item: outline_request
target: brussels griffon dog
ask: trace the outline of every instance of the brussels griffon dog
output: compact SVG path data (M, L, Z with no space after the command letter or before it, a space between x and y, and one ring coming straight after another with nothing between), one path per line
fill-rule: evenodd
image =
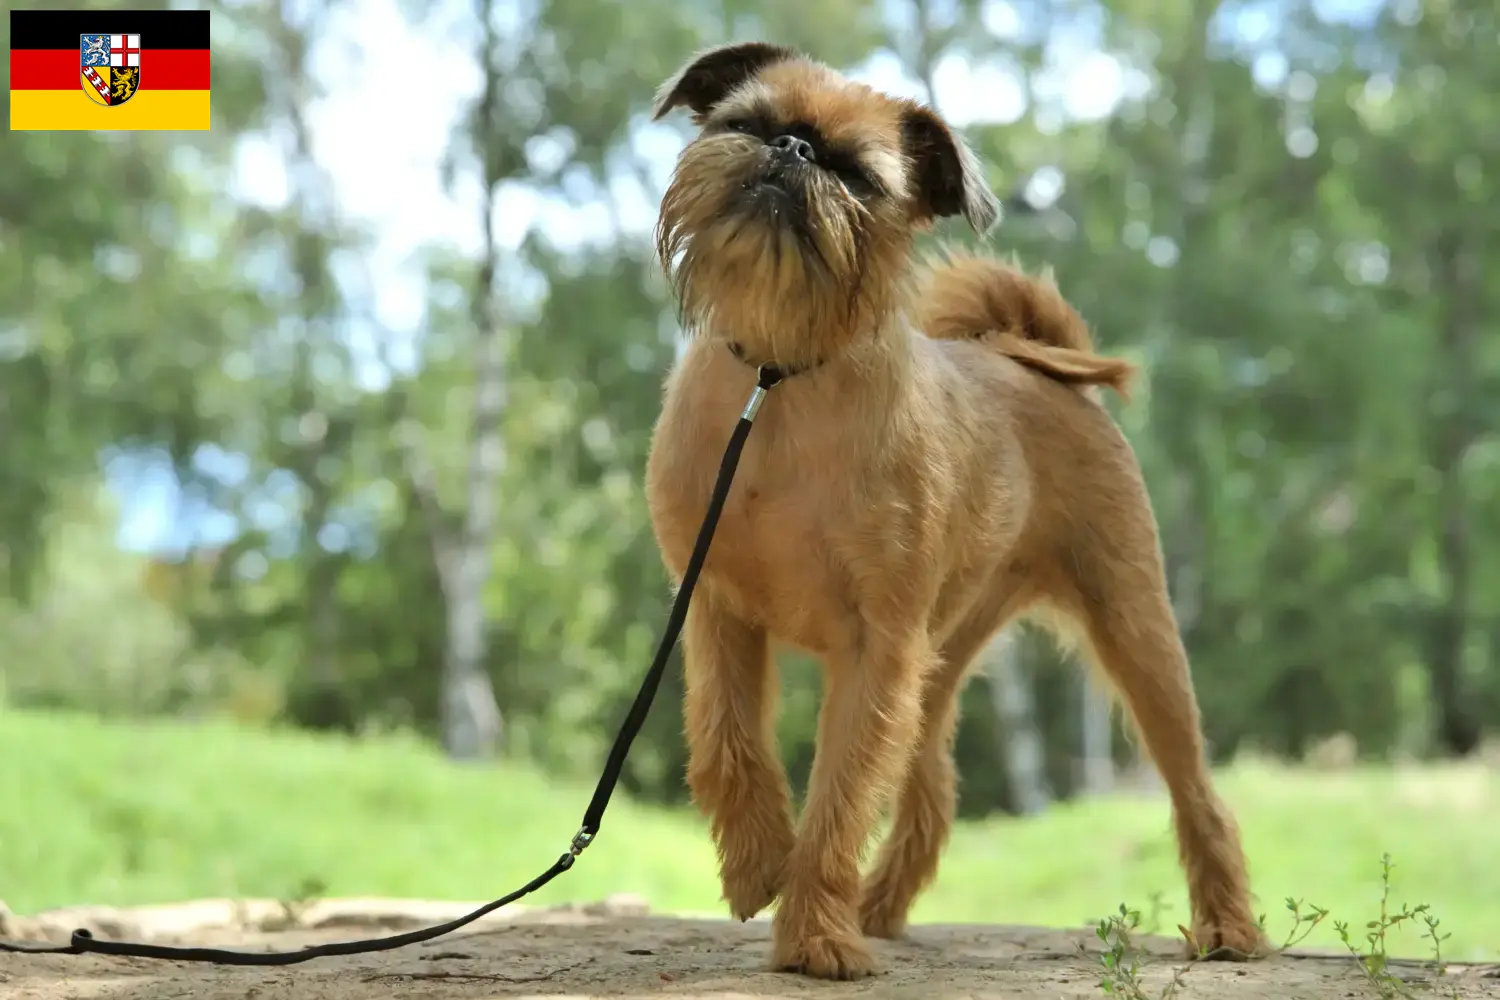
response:
M1199 947L1249 955L1260 943L1237 826L1212 786L1187 659L1169 603L1154 515L1133 452L1098 399L1099 386L1125 391L1131 366L1093 352L1085 324L1052 283L986 257L952 256L918 267L911 260L914 237L939 217L960 216L982 233L997 219L998 204L965 142L927 106L881 94L787 48L755 42L710 50L693 59L659 90L655 116L686 106L700 130L683 151L661 205L656 242L694 339L668 377L646 472L650 519L667 568L680 581L709 501L721 454L764 363L786 373L758 414L687 617L685 632L687 782L716 839L724 899L742 921L775 901L773 966L824 978L860 978L875 969L866 937L898 937L914 900L933 878L955 813L954 735L957 696L969 664L1005 623L1030 612L1067 624L1118 693L1168 787ZM825 685L808 794L798 823L776 749L774 641L804 650L821 660ZM894 824L871 871L860 880L865 842L887 802Z

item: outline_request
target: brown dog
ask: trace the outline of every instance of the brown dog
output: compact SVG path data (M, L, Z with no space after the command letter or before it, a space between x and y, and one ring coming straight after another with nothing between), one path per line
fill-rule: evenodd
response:
M667 567L680 580L707 505L723 448L756 380L756 365L772 362L789 374L759 412L688 615L685 634L688 783L717 840L724 896L734 916L746 920L780 896L773 926L775 967L846 979L874 971L865 937L900 935L915 896L933 879L955 810L954 733L957 694L969 663L1005 623L1028 611L1052 611L1071 624L1122 697L1169 788L1199 946L1248 953L1259 945L1237 826L1211 786L1189 670L1167 595L1154 517L1132 452L1090 387L1124 388L1131 366L1093 353L1084 323L1053 286L991 259L954 258L919 273L910 260L914 235L940 216L960 215L984 232L999 210L970 150L931 109L881 94L784 48L753 42L704 52L661 88L656 116L686 105L702 132L684 149L661 207L657 246L696 338L669 377L646 474L652 524ZM826 668L816 756L799 828L775 742L774 639L816 654ZM863 886L859 864L873 824L892 791L895 825Z

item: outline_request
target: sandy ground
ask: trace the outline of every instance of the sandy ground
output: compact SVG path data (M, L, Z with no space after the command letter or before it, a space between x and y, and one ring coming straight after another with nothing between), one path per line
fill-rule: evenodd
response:
M721 1000L870 997L885 1000L1018 1000L1099 997L1099 943L1091 932L980 925L924 925L913 928L907 941L881 944L882 974L857 983L827 983L766 971L769 923L653 916L638 901L618 899L590 906L506 911L447 938L374 955L324 959L284 968L250 969L78 956L0 955L0 999L17 1000L390 1000L550 997ZM63 941L74 926L87 926L99 936L249 949L275 949L396 932L451 918L473 907L466 903L387 900L323 900L292 914L276 902L211 900L177 906L122 910L83 908L24 917L0 916L2 936ZM1188 998L1274 998L1278 1000L1377 997L1349 959L1301 954L1242 964L1205 963L1188 970L1180 996ZM1500 998L1500 965L1451 970L1438 997ZM1146 937L1145 995L1156 999L1180 960L1176 942ZM1432 977L1415 963L1399 970L1419 996Z

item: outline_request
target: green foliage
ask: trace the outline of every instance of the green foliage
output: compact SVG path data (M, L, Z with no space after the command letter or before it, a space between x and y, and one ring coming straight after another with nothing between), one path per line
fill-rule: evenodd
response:
M1425 903L1414 907L1405 904L1393 913L1390 905L1391 857L1388 853L1382 857L1381 892L1378 916L1366 922L1362 948L1357 944L1348 924L1342 921L1334 921L1335 932L1362 972L1382 998L1411 998L1415 996L1410 983L1392 971L1388 937L1395 928L1421 921L1432 950L1432 969L1439 978L1447 972L1442 955L1442 944L1451 935L1437 932L1441 921L1432 914L1430 905Z
M1102 969L1099 987L1105 995L1123 997L1129 1000L1165 1000L1180 995L1188 965L1174 970L1170 981L1157 993L1149 993L1141 977L1143 957L1133 938L1142 923L1141 913L1121 903L1117 913L1099 921L1095 934L1104 947L1099 959Z
M1451 934L1438 932L1441 921L1431 914L1431 905L1405 906L1393 913L1389 904L1392 864L1390 854L1382 855L1381 890L1378 916L1366 922L1363 949L1356 942L1347 922L1333 919L1333 929L1365 979L1383 1000L1416 1000L1420 996L1445 995L1458 998L1458 987L1443 978L1449 974L1441 949ZM1141 974L1146 960L1133 935L1142 925L1141 913L1122 903L1116 913L1100 921L1095 933L1104 946L1099 958L1101 969L1100 989L1104 994L1136 1000L1164 1000L1185 994L1186 976L1194 963L1207 957L1201 949L1189 963L1173 968L1169 981L1158 991L1148 991ZM1432 957L1424 969L1432 978L1406 978L1392 971L1396 958L1388 948L1388 934L1401 926L1414 923L1420 918L1425 928L1423 936ZM1305 941L1329 916L1329 910L1288 897L1285 905L1293 921L1282 944L1275 950L1278 955ZM1191 941L1191 933L1179 927L1185 938ZM1263 914L1260 921L1264 931L1266 921Z
M501 171L500 190L607 221L583 248L538 224L501 256L494 289L508 350L503 464L487 588L488 661L511 756L572 777L595 770L656 642L670 596L641 500L641 471L677 326L647 232L677 121L642 130L654 87L698 47L758 35L798 45L843 68L885 53L914 76L941 75L945 55L1021 71L1028 104L1018 121L968 129L1010 211L992 243L1034 265L1050 264L1107 349L1141 359L1148 375L1135 401L1115 406L1148 477L1211 746L1221 761L1248 747L1297 758L1329 734L1349 732L1365 758L1468 752L1500 715L1500 347L1495 256L1494 10L1479 4L1385 4L1367 27L1328 22L1300 1L1258 43L1225 35L1230 4L1014 5L1025 31L997 39L987 4L541 2L507 6L498 31L499 109L482 122L475 104L459 121L444 170L462 193L482 150ZM5 133L0 188L0 690L11 704L83 707L106 715L191 712L354 732L396 729L437 736L446 608L437 551L465 510L477 263L453 245L430 246L410 263L428 278L426 311L413 338L371 319L378 290L365 267L372 235L322 206L336 191L312 161L310 46L333 33L342 4L311 4L292 21L279 3L216 6L214 131L202 134ZM166 515L184 535L204 509L223 511L239 531L139 560L113 552L100 461L156 454L181 483L182 506ZM1067 119L1048 95L1047 50L1092 24L1135 83L1104 118ZM1077 784L1077 683L1044 643L1025 644L1052 785L1067 796ZM982 680L968 691L957 746L969 816L1010 807L995 718ZM629 790L659 803L683 798L678 679L671 677L627 768ZM248 139L271 140L296 163L287 205L251 208L225 196L236 157ZM807 773L818 704L815 668L789 660L780 737L794 775ZM1063 179L1056 203L1032 206L1020 193L1039 170ZM408 5L414 31L438 32L436 9ZM471 18L450 10L466 47L480 34Z

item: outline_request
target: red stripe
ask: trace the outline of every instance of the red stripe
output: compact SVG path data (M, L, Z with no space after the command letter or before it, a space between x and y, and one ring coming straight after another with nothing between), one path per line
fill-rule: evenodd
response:
M25 50L11 49L10 90L61 90L78 88L81 84L81 68L80 53L77 49ZM141 90L206 90L210 88L210 52L206 50L191 50L147 49L142 54Z

